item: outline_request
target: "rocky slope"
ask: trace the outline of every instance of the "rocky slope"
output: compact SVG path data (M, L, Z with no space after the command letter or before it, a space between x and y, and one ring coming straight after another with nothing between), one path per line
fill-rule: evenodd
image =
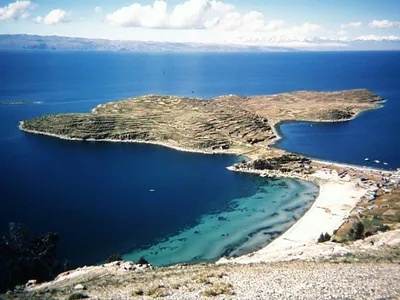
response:
M52 282L36 285L32 282L2 296L6 299L83 299L81 298L123 300L130 299L152 299L156 298L171 299L320 299L394 299L400 298L400 270L398 250L384 245L377 250L370 249L366 252L356 252L343 256L331 257L329 262L325 261L296 261L264 264L242 265L217 265L213 264L185 265L157 268L146 265L136 265L130 262L115 262L99 266L86 267L61 274Z

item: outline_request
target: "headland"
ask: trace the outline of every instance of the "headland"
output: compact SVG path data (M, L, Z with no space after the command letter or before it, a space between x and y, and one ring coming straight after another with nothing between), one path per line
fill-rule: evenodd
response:
M368 90L361 89L338 92L318 92L304 91L266 96L242 96L230 95L207 99L157 95L150 95L99 105L90 113L50 115L23 121L19 127L24 131L54 136L65 139L95 141L119 141L152 143L179 149L204 153L242 154L251 158L264 156L269 157L281 156L283 151L269 147L277 138L274 126L283 121L305 121L326 122L350 120L362 111L379 108L384 99Z

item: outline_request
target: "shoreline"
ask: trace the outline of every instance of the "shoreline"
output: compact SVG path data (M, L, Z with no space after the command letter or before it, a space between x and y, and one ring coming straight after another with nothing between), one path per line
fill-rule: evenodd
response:
M316 243L319 235L326 232L332 235L334 231L341 226L359 200L369 189L354 186L354 182L338 182L318 180L319 192L317 197L308 211L295 223L287 230L262 249L253 252L249 254L234 258L221 258L216 264L224 264L228 263L245 264L267 262L288 261L302 259L308 260L333 254L335 250L346 251L341 244L331 242L321 243Z
M71 138L66 136L49 133L42 132L23 128L23 121L21 121L19 126L18 126L20 130L29 133L46 136L54 137L63 140L73 141L88 142L100 142L123 143L130 143L143 144L147 144L165 147L175 150L185 152L202 154L211 155L231 155L242 156L242 154L236 151L216 150L211 151L207 151L195 149L181 147L169 144L169 143L153 141L139 140L127 140L105 139L87 139Z
M326 165L331 165L339 167L347 168L352 169L350 168L356 169L362 171L366 171L370 170L375 171L390 172L395 171L395 169L375 168L376 167L358 165L354 164L326 160L296 152L290 152L286 150L276 147L279 143L283 141L286 137L283 133L280 127L281 125L295 123L329 123L348 122L355 119L359 115L372 110L372 109L367 109L360 112L351 118L342 120L334 121L305 121L301 120L291 121L293 120L285 121L279 121L273 124L271 127L276 137L276 138L271 141L268 145L269 148L273 148L278 149L286 153L292 153L300 155L305 157L309 159L313 162ZM383 106L378 107L373 109L380 109ZM383 103L387 101L382 101Z
M271 141L269 145L273 146L285 139L286 137L280 128L281 125L293 123L334 123L347 122L351 121L355 119L364 113L374 110L382 108L384 103L388 100L382 100L378 102L377 102L375 107L371 108L367 108L359 111L350 118L335 120L311 120L313 121L307 120L279 120L277 121L271 120L272 122L271 127L276 137L275 139Z

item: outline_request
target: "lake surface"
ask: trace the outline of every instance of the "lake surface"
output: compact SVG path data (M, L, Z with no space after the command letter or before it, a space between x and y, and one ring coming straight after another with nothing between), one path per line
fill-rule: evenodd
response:
M388 100L384 109L369 112L352 122L313 126L306 124L289 124L281 127L287 138L278 146L294 151L338 161L356 163L366 157L387 160L390 167L400 167L400 161L396 133L399 92L397 88L399 52L339 53L201 54L161 54L66 52L2 52L0 56L0 102L13 101L33 101L41 104L23 105L0 105L0 185L1 189L0 232L6 230L9 221L23 222L34 232L58 232L61 236L59 253L61 258L71 260L73 265L96 263L105 259L112 253L121 253L126 258L135 259L143 255L156 264L167 264L176 262L213 260L222 255L240 255L263 246L298 219L311 204L317 192L316 186L296 180L269 180L250 175L233 173L225 169L238 159L233 156L214 156L180 152L157 146L120 143L97 143L64 141L49 137L32 135L22 132L17 128L19 121L51 113L88 112L99 104L145 94L164 94L207 98L225 94L253 95L286 92L303 89L329 91L352 88L369 88ZM337 147L329 147L325 144L336 140Z
M368 88L386 100L383 108L363 113L354 120L348 122L332 123L311 123L305 122L284 124L279 127L286 138L279 143L277 147L290 151L301 153L315 158L377 168L392 169L400 168L400 139L398 131L400 127L400 52L363 52L365 53L327 54L320 54L320 58L329 57L333 60L329 63L321 59L315 59L315 66L310 67L310 79L326 82L320 89L317 84L315 89L326 90L357 88ZM314 73L319 73L318 78L312 77ZM331 84L331 88L325 89L326 84ZM375 164L374 160L380 160L379 164ZM325 63L326 68L322 70ZM369 157L369 161L364 160Z

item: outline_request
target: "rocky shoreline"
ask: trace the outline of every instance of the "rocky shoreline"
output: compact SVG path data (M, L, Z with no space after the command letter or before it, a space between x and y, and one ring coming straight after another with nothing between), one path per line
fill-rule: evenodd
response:
M24 121L21 121L19 127L20 130L28 133L58 138L59 139L72 141L91 142L98 142L121 143L128 143L147 144L165 147L184 152L195 153L210 155L220 154L231 155L241 155L237 152L232 152L219 149L212 150L210 151L198 149L186 148L170 144L166 142L150 141L137 139L133 140L105 139L94 139L72 138L65 135L52 134L50 133L33 130L28 129L24 127Z

